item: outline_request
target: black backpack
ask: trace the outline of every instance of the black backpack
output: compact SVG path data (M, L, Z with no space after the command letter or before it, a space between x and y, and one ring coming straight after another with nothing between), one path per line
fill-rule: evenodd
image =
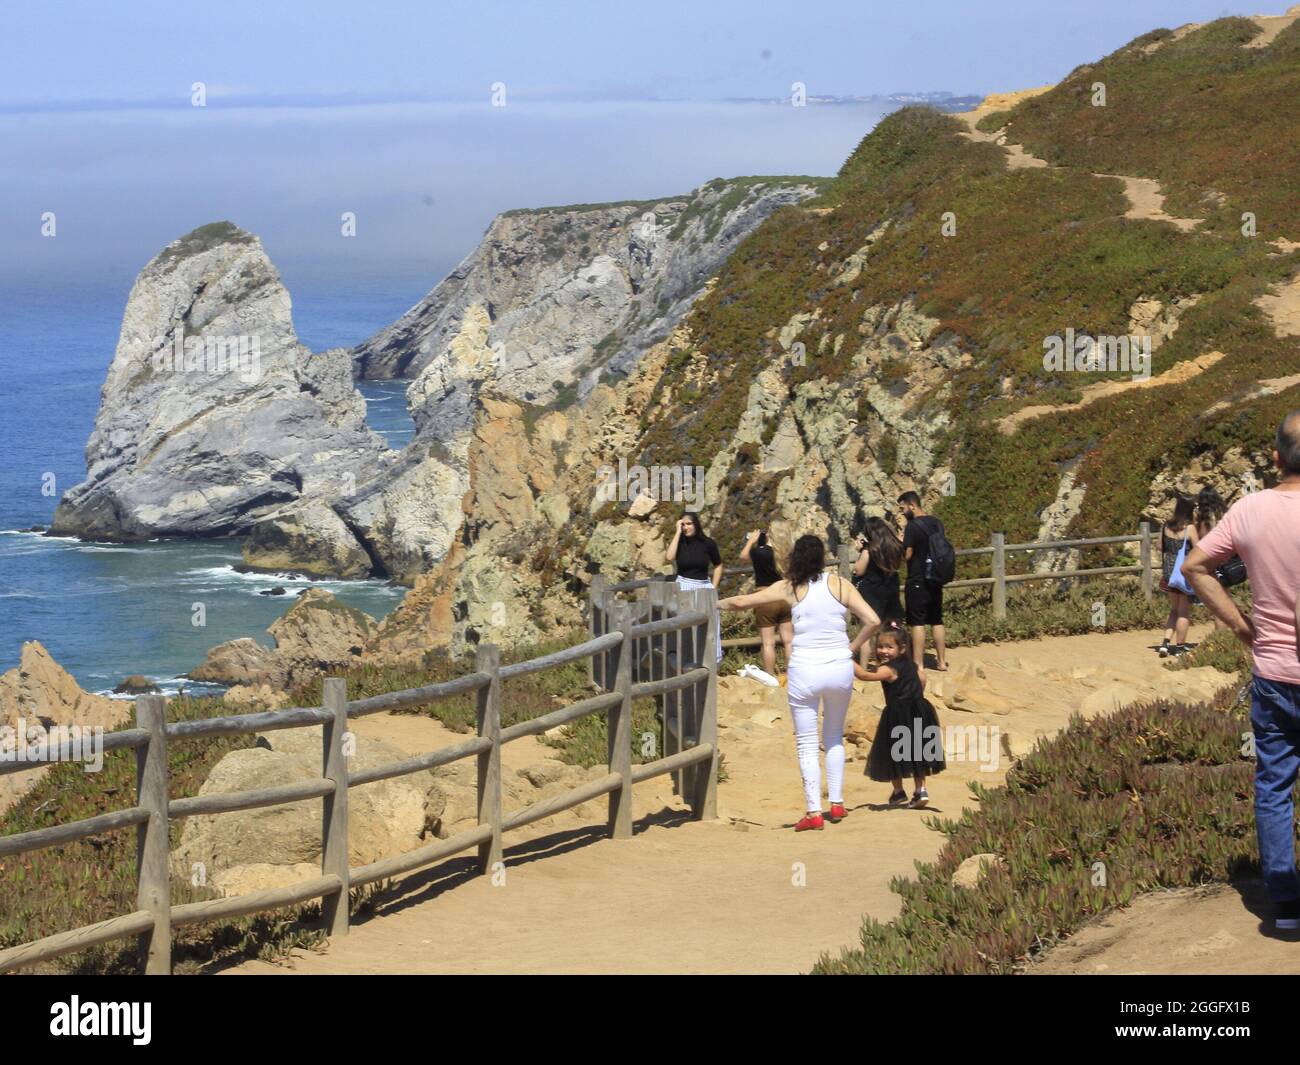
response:
M924 568L926 580L941 585L951 582L955 578L956 557L955 550L948 539L941 523L933 517L928 517L930 523L927 545L927 554Z

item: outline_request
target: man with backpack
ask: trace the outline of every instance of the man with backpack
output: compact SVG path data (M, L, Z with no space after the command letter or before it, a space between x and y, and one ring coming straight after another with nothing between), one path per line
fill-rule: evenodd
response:
M920 669L924 669L925 627L930 626L933 632L936 657L936 670L947 671L945 626L943 620L943 587L955 576L955 553L939 520L923 510L920 496L914 491L906 491L897 499L907 520L903 540L907 571L905 587L906 619L911 631L912 659Z

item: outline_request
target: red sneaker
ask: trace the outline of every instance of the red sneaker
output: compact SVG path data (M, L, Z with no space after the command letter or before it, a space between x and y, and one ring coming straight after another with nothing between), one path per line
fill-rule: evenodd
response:
M822 830L824 827L824 822L821 813L807 815L796 824L795 829L796 832L811 830Z
M828 819L833 823L837 823L842 820L847 816L847 811L844 805L840 803L833 803L828 814Z

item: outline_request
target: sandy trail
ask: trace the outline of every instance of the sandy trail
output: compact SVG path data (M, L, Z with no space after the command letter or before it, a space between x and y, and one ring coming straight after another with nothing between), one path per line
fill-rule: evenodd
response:
M997 422L998 429L1005 434L1013 434L1023 423L1043 416L1075 412L1102 400L1131 391L1185 383L1216 364L1226 356L1223 351L1210 351L1194 358L1181 361L1163 373L1149 378L1098 382L1081 388L1082 398L1075 403L1055 405L1037 405L1020 408Z
M865 730L873 732L879 685L864 685L850 713L850 733L864 741L860 751L851 745L845 784L849 818L818 833L795 834L789 827L801 811L801 792L783 691L733 677L720 681L720 741L729 777L719 788L720 820L694 823L668 790L666 778L636 786L637 832L631 841L603 838L603 804L590 803L579 817L557 818L530 838L507 837L505 884L474 874L469 858L455 859L402 881L377 907L321 953L298 953L287 966L251 961L225 970L237 973L805 973L820 953L855 943L864 912L885 921L898 913L898 898L888 890L890 878L914 873L913 862L933 859L943 840L919 812L882 806L888 788L864 778ZM943 724L995 726L1016 753L1065 725L1071 712L1100 713L1135 696L1207 693L1228 680L1210 670L1167 671L1153 653L1158 633L1099 633L953 650L950 673L930 672L931 687ZM990 773L976 759L956 762L930 782L931 814L952 818L973 801L968 782L1000 783L1009 760L1004 755ZM444 729L423 719L374 716L370 729L414 750L423 749ZM547 750L507 747L506 772Z
M1300 336L1300 272L1286 281L1274 286L1271 291L1257 298L1254 302L1269 318L1278 336Z
M1028 972L1035 975L1073 974L1088 975L1197 975L1300 974L1300 935L1273 932L1269 919L1271 907L1260 881L1247 881L1152 893L1138 899L1128 908L1107 914L1043 956Z

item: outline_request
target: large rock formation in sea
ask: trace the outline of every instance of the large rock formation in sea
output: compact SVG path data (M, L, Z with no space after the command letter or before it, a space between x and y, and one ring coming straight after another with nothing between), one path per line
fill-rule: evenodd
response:
M118 344L103 387L100 409L86 449L88 479L64 494L49 532L109 541L172 536L208 536L240 532L286 505L305 498L338 499L380 469L387 448L365 425L365 401L353 386L349 356L341 349L314 355L296 338L289 296L257 238L225 221L201 227L167 246L138 276L127 302Z

